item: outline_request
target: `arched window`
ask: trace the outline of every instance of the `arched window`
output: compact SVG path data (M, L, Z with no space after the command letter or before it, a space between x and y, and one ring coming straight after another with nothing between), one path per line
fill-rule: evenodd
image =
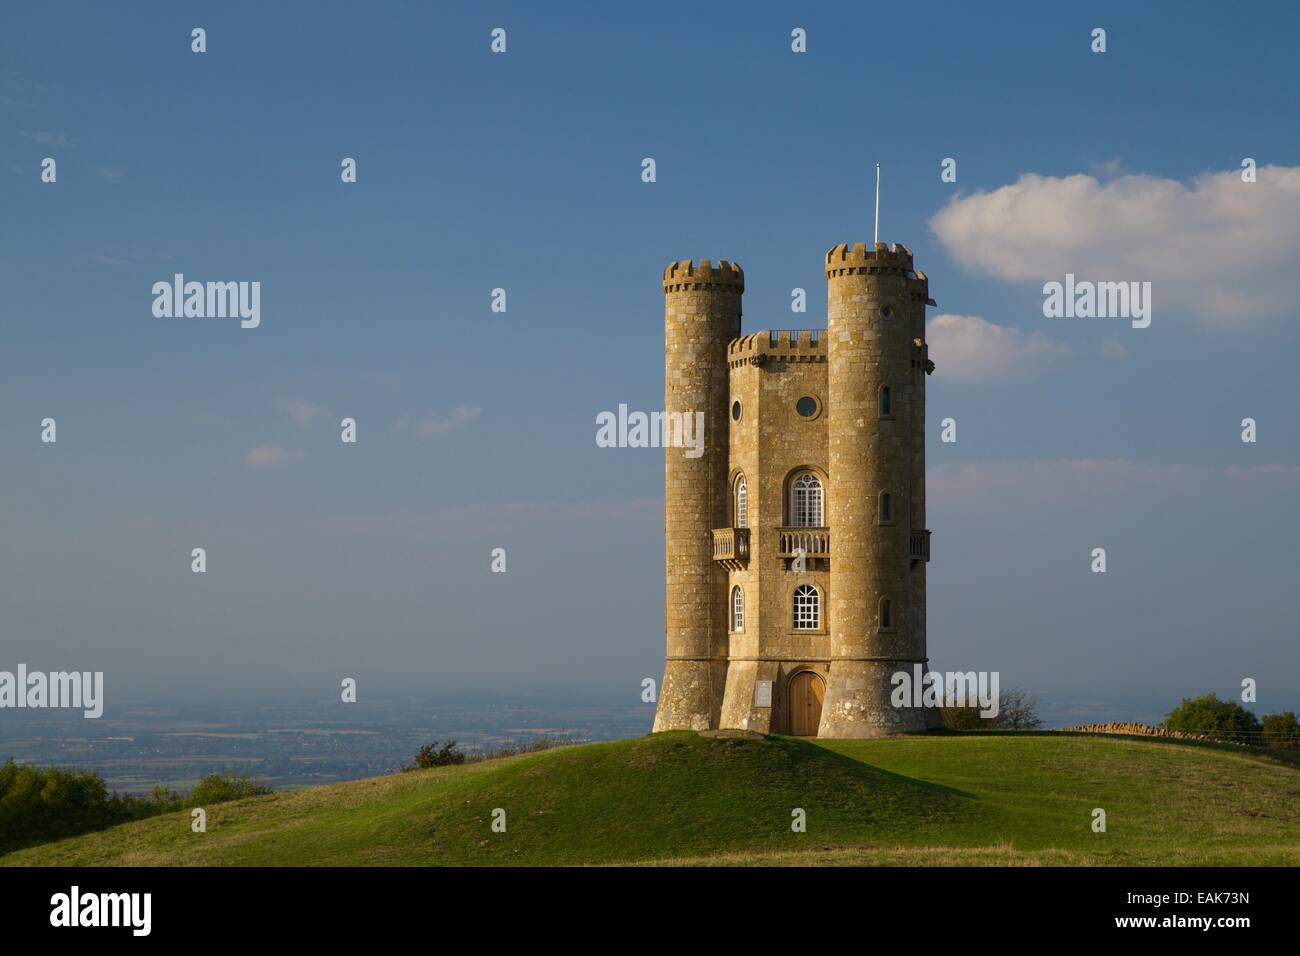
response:
M798 630L815 630L820 628L820 595L816 587L809 584L799 586L794 592L793 599L793 629Z
M879 627L884 630L893 628L892 615L892 607L890 599L882 597L880 600L879 609L880 622Z
M820 479L809 471L798 474L791 484L790 513L790 525L797 527L824 527L823 515L824 509L824 500L823 489Z
M887 491L882 491L879 496L879 521L883 524L887 524L892 523L893 519L892 510L892 495Z
M748 506L747 483L743 475L738 478L735 487L735 526L739 528L748 528Z
M733 587L732 592L732 632L743 632L744 628L744 601L743 590L739 585Z
M880 416L887 417L892 415L892 401L891 390L889 386L885 385L880 387Z

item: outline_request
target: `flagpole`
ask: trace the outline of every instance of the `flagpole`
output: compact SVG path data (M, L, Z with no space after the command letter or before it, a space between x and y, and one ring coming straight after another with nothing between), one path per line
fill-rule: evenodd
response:
M879 242L879 214L880 192L880 163L876 162L876 182L875 205L875 219L873 244Z

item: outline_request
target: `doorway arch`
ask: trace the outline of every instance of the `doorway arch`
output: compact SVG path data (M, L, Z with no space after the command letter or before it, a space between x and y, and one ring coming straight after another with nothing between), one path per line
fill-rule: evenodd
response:
M810 670L803 670L795 673L790 679L788 687L789 716L790 732L792 736L817 737L825 691L825 683L820 675Z

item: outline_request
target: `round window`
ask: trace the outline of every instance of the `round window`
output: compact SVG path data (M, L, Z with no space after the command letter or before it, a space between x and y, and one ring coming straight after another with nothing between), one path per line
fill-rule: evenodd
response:
M819 408L819 404L817 400L810 396L803 396L796 403L796 411L801 417L808 418L814 417L817 413Z
M734 421L738 422L741 420L742 412L741 402L738 400L734 400L731 409L731 416Z
M887 305L881 308L881 313L883 317L888 318L892 316L892 310L890 306Z

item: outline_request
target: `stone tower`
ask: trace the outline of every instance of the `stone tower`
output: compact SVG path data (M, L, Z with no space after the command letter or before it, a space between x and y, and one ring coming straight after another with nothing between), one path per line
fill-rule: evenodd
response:
M831 664L819 736L860 737L926 729L923 711L891 707L891 674L926 662L925 605L925 561L913 559L913 535L925 536L924 391L928 357L924 337L928 285L926 277L913 271L912 253L905 247L877 243L874 247L838 245L827 253L829 368L829 464L832 481L829 512L834 545L830 587Z
M727 344L739 335L744 276L738 264L686 261L671 263L663 272L665 303L665 415L703 413L703 454L692 459L682 447L665 448L665 492L670 504L665 511L667 657L653 730L717 728L726 674L727 642L725 598L726 574L712 560L712 530L725 523L727 506L727 445L725 440L728 390Z
M738 729L835 737L861 737L922 730L939 715L891 706L891 674L926 664L925 566L929 558L929 532L925 527L924 378L932 368L924 341L928 283L904 245L838 245L827 254L828 329L782 330L739 335L744 272L732 262L673 262L664 270L666 366L665 413L703 413L703 453L693 458L682 447L665 448L666 615L667 657L654 729Z

